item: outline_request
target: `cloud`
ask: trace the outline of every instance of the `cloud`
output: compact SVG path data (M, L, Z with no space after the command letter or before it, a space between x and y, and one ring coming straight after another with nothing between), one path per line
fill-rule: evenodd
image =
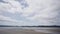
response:
M4 25L15 25L20 24L20 26L22 22L23 23L22 21L18 21L14 19L9 18L11 17L5 17L7 16L0 15L0 24L1 22L0 26L1 24Z
M11 14L21 13L20 17L21 16L25 17L25 18L27 21L25 23L29 20L29 22L32 21L30 22L35 22L40 25L42 24L45 25L50 25L48 24L53 25L58 24L59 23L58 19L59 21L60 19L59 20L57 16L59 16L59 13L60 9L58 12L58 10L60 7L60 1L58 0L2 0L7 3L4 3L0 2L0 12L2 12L3 11L13 13ZM24 9L23 10L23 8L24 8ZM18 18L18 17L17 16L17 18ZM23 22L24 22L24 21L23 20ZM27 25L27 24L26 23L26 25ZM35 25L36 25L36 24L35 23Z
M5 2L9 2L7 3L0 3L0 9L1 11L5 11L13 13L20 11L22 11L20 3L16 1L12 0L4 0Z
M41 0L33 0L29 1L31 5L30 8L30 12L23 13L25 14L23 15L27 14L28 15L27 18L33 20L31 21L36 21L41 24L41 23L45 25L50 25L48 24L52 25L58 25L59 22L56 20L59 20L57 16L59 11L56 11L60 8L60 4L59 0L54 0L56 1L52 0L43 0L45 1ZM32 8L32 12L31 10ZM29 0L27 0L27 1L28 1ZM57 23L58 24L56 24L56 23Z

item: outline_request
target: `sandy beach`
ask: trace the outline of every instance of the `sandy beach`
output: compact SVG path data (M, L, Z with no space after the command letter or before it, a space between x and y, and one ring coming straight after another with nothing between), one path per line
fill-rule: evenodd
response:
M46 32L42 32L38 30L38 31L36 31L32 29L2 29L2 30L0 30L0 34L59 34L59 33L45 33L48 32L47 30ZM50 32L60 32L60 30L57 29L57 30L49 30ZM47 29L48 30L48 29ZM44 30L43 30L44 31ZM38 31L39 31L39 32Z
M46 33L40 32L36 32L33 30L26 30L28 29L20 30L14 29L11 29L7 30L0 30L0 34L48 34Z

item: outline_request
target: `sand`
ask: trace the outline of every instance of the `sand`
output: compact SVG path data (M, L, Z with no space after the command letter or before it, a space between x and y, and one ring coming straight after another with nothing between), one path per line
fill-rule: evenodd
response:
M51 29L51 30L50 29L47 29L47 31L46 30L43 30L43 32L42 31L39 31L40 30L36 31L34 29L19 29L19 28L16 28L16 29L0 29L0 34L60 34L60 29ZM54 32L54 33L45 33L49 31L49 32ZM56 32L58 32L56 33ZM39 31L39 32L38 31ZM45 31L45 32L44 32ZM58 33L59 32L59 33Z
M25 29L20 30L22 29L7 29L5 30L0 30L0 34L49 34L47 33L41 32L37 32L33 30L29 29L31 30Z

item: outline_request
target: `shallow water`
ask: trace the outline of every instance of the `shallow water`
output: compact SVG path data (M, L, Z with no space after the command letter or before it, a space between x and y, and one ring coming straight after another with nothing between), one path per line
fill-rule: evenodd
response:
M0 30L12 29L17 29L17 31L22 29L26 29L30 30L30 29L35 31L36 32L41 32L54 34L59 34L60 32L60 28L54 27L0 27Z

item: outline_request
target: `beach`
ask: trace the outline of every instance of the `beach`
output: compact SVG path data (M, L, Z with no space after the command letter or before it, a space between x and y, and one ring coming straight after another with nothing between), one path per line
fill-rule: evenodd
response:
M32 29L24 28L26 29L22 28L24 29L20 28L14 28L8 29L4 28L6 29L0 29L0 34L59 34L60 30L59 28L54 29L50 29L46 28L48 29L44 28L46 29L42 29L36 28L38 29L30 28Z

